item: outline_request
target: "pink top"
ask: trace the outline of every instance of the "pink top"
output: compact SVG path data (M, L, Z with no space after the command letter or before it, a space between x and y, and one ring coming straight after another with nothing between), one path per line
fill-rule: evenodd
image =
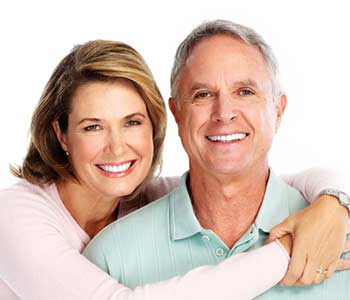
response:
M90 239L73 218L63 204L54 184L41 187L22 181L0 193L0 300L20 299L25 300L103 300L140 299L144 300L211 299L215 297L225 300L236 298L243 299L251 299L276 284L286 272L289 258L283 247L276 242L255 250L234 256L216 266L205 266L193 270L183 276L179 276L170 280L130 290L110 277L80 254ZM157 197L168 192L179 180L161 178L151 184L148 192ZM132 207L128 204L121 204L120 216L148 202L146 199ZM317 186L318 178L314 176L315 180L308 188L313 191L322 189ZM304 179L300 179L302 188ZM319 174L322 179L325 174Z

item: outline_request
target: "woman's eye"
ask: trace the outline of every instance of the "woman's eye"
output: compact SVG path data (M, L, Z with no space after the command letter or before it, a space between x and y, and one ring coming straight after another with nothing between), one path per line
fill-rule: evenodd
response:
M95 124L91 125L90 125L84 128L85 131L97 131L102 129L103 128L99 125Z
M128 122L127 120L126 126L128 127L137 126L141 124L141 122L134 120L129 120Z
M252 90L248 89L243 89L239 90L239 95L244 95L242 96L249 95L253 95L255 94Z

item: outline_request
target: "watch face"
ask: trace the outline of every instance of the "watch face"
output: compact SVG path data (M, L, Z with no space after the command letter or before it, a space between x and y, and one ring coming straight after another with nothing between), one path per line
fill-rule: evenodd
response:
M339 194L339 199L342 204L348 206L349 206L350 203L349 198L346 194L342 193Z

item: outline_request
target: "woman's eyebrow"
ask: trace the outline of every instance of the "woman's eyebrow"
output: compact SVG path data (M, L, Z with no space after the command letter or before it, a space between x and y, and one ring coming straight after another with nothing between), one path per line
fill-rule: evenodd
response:
M102 120L98 118L88 117L86 117L79 121L78 125L80 125L82 123L87 121L92 122L98 122Z
M146 118L146 117L143 113L139 112L135 112L137 113L133 113L128 115L124 117L124 119L128 119L132 118L136 116L140 116L144 118Z

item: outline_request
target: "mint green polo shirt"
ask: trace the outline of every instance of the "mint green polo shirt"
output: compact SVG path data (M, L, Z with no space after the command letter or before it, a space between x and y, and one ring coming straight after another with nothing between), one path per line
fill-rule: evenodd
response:
M84 252L85 256L123 284L131 288L138 286L171 278L185 273L194 268L204 265L217 264L232 255L262 246L271 228L281 222L290 215L306 207L307 203L300 193L286 184L271 171L263 201L255 222L230 250L213 231L204 229L200 225L194 213L186 184L188 173L183 174L179 187L169 194L150 204L111 224L99 233L89 244ZM275 287L258 297L258 299L350 299L350 282L349 271L344 271L337 274L322 284L310 287L288 288Z

